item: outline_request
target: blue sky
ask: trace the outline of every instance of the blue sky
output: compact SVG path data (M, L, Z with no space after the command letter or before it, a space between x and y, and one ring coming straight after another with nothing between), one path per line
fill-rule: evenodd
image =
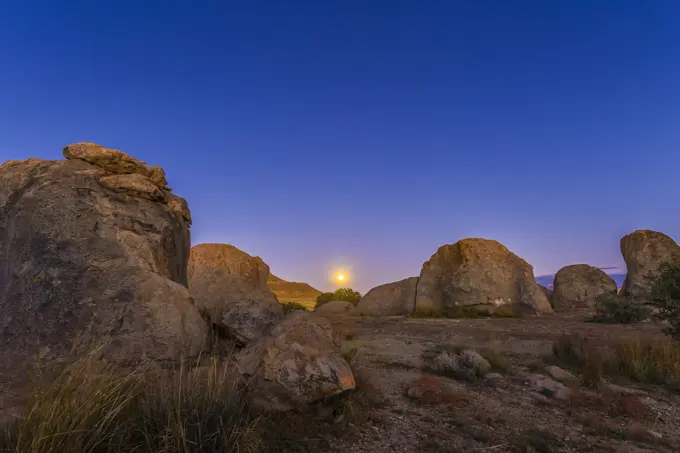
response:
M0 159L61 158L60 149L70 142L93 141L122 150L165 169L172 187L189 201L194 219L192 242L226 242L263 257L279 277L307 282L328 290L327 271L333 266L351 267L354 287L364 292L372 286L418 274L421 265L439 246L468 236L497 239L534 265L536 274L552 273L567 264L584 263L599 266L620 266L619 237L638 228L658 229L680 240L680 26L680 3L670 0L644 2L623 0L579 1L522 0L382 2L368 1L224 1L0 2Z

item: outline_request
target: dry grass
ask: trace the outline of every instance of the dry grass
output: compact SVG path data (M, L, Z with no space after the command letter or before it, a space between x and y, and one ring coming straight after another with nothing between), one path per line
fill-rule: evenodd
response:
M651 340L643 341L640 337L636 337L619 341L614 348L614 358L611 371L627 376L635 381L668 385L674 388L680 388L680 343L672 340Z
M206 366L183 366L177 370L164 370L152 361L128 370L102 364L91 354L71 364L53 380L47 381L40 375L23 416L0 433L0 450L15 453L133 453L169 453L258 452L261 446L257 419L251 416L244 391L237 388L229 360L212 359Z
M455 407L465 406L469 404L469 399L465 393L454 389L440 378L434 375L425 373L414 379L407 390L407 396L423 405L443 405Z
M614 418L621 417L636 421L644 421L649 417L650 413L649 407L642 402L636 395L610 391L606 390L600 393L591 392L583 389L577 386L572 386L567 403L572 410L585 410L594 411Z
M641 383L666 385L673 388L680 388L680 343L667 339L644 339L639 336L622 338L612 345L606 348L595 345L586 338L580 335L570 335L558 338L553 345L553 357L560 363L581 373L583 384L590 387L599 387L603 375L616 376L621 376Z

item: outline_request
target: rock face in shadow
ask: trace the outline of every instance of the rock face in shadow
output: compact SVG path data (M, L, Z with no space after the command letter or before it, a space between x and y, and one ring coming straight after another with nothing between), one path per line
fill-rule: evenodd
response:
M552 304L553 290L545 286L539 284L539 287L544 294L551 305L552 307Z
M269 274L269 268L261 258L251 256L231 245L223 244L200 244L191 248L188 271L189 287L199 309L209 321L232 339L243 345L265 334L283 316L283 308L266 284Z
M109 362L130 362L147 357L174 361L184 354L195 355L206 341L207 329L187 288L187 264L189 252L189 224L166 204L160 188L147 177L164 173L161 169L135 173L139 168L153 168L121 152L90 143L66 146L64 153L70 160L50 161L35 159L7 162L0 167L0 334L0 354L5 365L12 366L37 356L48 359L61 359L70 353L81 354L101 342L109 343L102 353ZM134 180L142 190L117 190L122 184L109 184L121 175ZM71 152L74 146L88 149L87 160ZM115 162L136 162L135 165L121 167ZM150 190L155 196L146 196L145 189Z
M584 264L573 265L565 266L557 272L554 282L554 291L552 297L552 304L555 311L567 311L571 309L587 309L594 308L599 297L608 294L615 296L617 293L617 287L616 283L613 279L600 269L595 267Z
M394 316L407 315L413 313L415 308L416 292L418 277L412 277L403 280L378 286L372 289L365 295L361 299L357 307L357 312L365 315L378 316Z
M620 242L621 252L626 263L627 275L622 287L622 294L627 297L642 298L649 294L651 280L657 276L660 265L671 261L680 259L680 246L670 237L662 233L649 230L638 230L623 237Z
M355 388L355 380L349 365L341 355L339 351L341 340L324 317L306 311L294 311L288 315L266 335L248 345L238 356L239 373L252 390L254 404L258 409L266 411L281 411L300 408L309 404Z
M415 311L432 311L437 312L462 308L473 308L491 312L510 309L530 313L551 313L552 309L545 295L536 282L531 265L510 251L497 241L477 238L462 239L454 244L441 246L434 255L423 265L417 286Z

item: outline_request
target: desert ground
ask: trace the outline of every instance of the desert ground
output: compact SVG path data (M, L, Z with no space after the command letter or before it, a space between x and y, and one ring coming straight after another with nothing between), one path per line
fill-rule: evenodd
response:
M680 450L680 396L663 386L634 383L622 376L608 376L595 388L585 387L576 368L573 381L564 380L568 395L552 395L549 389L527 384L527 377L537 374L550 375L546 368L555 362L552 351L554 342L564 335L582 335L598 346L613 345L624 339L663 340L658 326L651 323L635 326L591 324L584 321L588 313L566 315L532 316L523 318L451 319L417 319L406 317L387 318L348 316L332 320L334 327L346 336L342 351L351 360L357 379L359 401L348 405L343 416L325 424L327 431L318 435L310 434L308 440L318 452L422 452L443 453L466 452L672 452ZM496 374L471 381L443 375L430 368L426 359L431 350L470 348L488 356Z

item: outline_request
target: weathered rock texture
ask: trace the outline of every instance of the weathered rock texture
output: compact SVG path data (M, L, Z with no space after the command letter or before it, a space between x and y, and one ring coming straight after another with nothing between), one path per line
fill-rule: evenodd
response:
M552 306L557 311L567 311L570 309L587 309L594 308L599 297L608 294L615 296L617 293L617 286L615 281L608 275L600 269L595 267L584 264L578 264L564 267L557 272L554 282L554 291L552 297Z
M261 258L251 256L231 245L223 244L200 244L191 248L188 271L189 287L199 309L209 321L239 343L245 344L265 334L283 315L283 310L276 297L267 286L267 280L269 276L269 268Z
M403 280L378 286L372 289L365 295L361 299L357 307L357 311L362 314L376 316L392 316L407 315L413 313L415 308L416 292L418 277L412 277Z
M167 182L164 170L157 166L150 166L143 162L118 150L108 148L89 142L84 142L68 145L63 150L63 155L68 159L75 159L84 161L103 169L114 174L138 174L147 178L160 189L171 190L167 187Z
M680 259L680 246L670 237L662 233L649 230L638 230L623 237L620 242L621 251L627 267L627 275L622 287L623 295L636 298L643 298L649 293L651 280L658 275L659 266L666 262Z
M305 283L301 282L292 282L284 280L274 275L270 274L267 283L268 287L277 297L280 302L295 302L301 304L310 309L315 307L317 298L322 292Z
M525 261L494 240L472 238L460 240L454 244L441 246L434 255L423 265L417 286L416 297L416 311L437 311L448 310L464 307L478 308L490 313L503 307L523 312L545 313L553 311L546 297L535 281L532 267Z
M144 190L117 190L126 184L112 183L112 172L119 169L106 156L112 157L114 162L141 162L120 152L97 154L102 148L92 144L68 145L63 152L71 160L47 161L36 159L7 162L0 167L0 325L0 354L4 365L14 367L38 354L47 359L62 358L71 353L82 353L102 341L108 344L103 353L109 361L126 362L148 357L172 360L197 353L206 338L207 330L188 290L186 273L189 250L189 225L165 204L161 197L149 197ZM145 167L136 164L124 167L127 175L146 187L147 177L133 172ZM70 153L71 149L88 149L87 160Z
M338 300L333 300L335 301L330 301L317 307L314 312L321 315L329 317L348 315L353 314L356 310L356 306L350 302Z
M253 342L240 353L238 360L239 371L252 390L255 406L263 410L276 411L295 409L354 388L355 382L351 369L339 352L341 339L334 333L328 320L321 316L303 311L294 311L288 315L265 336Z

